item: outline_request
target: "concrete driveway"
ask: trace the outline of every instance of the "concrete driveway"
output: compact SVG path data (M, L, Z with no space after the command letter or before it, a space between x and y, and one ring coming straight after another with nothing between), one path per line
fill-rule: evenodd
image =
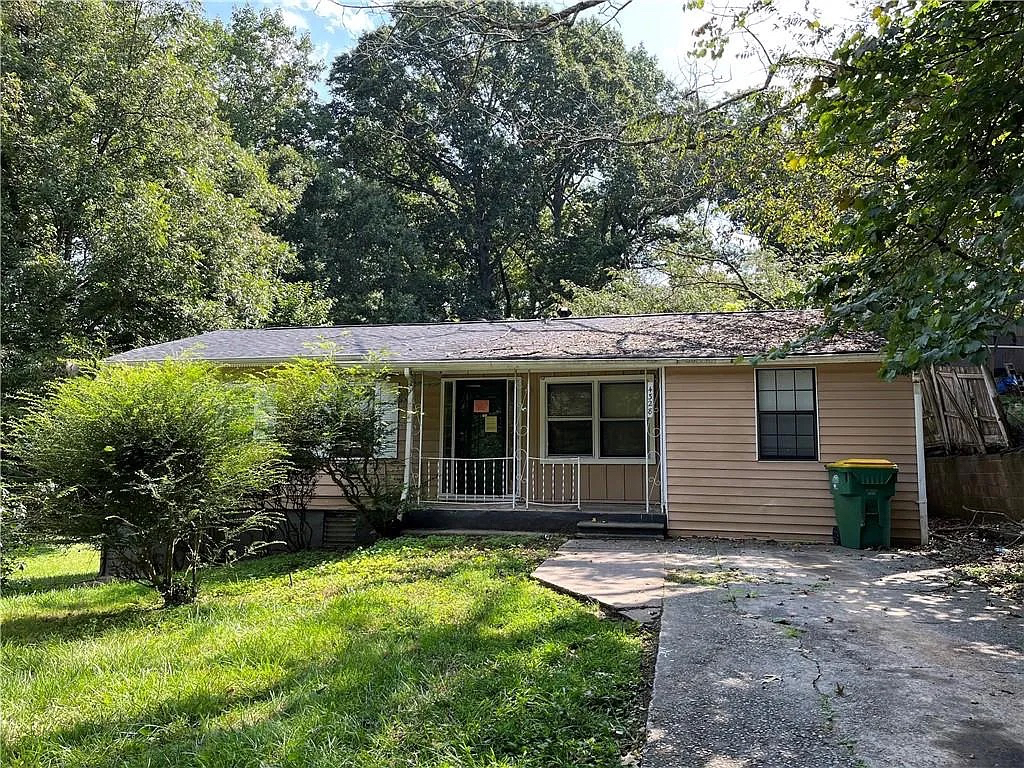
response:
M660 639L643 764L647 768L723 768L845 766L979 766L1024 767L1024 611L969 584L958 584L926 558L908 553L862 553L836 547L700 542L571 541L534 576L560 589L587 596L641 621L661 614Z

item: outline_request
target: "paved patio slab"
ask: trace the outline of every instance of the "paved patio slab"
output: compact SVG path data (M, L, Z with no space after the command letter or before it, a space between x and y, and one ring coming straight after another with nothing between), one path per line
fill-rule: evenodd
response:
M535 579L555 589L596 602L608 609L631 614L631 618L647 621L658 616L667 585L668 551L662 542L624 540L574 539L567 542L549 559L540 565L532 574Z
M996 599L975 586L952 583L946 571L915 554L858 552L837 547L747 544L715 541L651 542L572 541L538 570L538 577L559 589L586 596L620 612L644 615L662 609L661 632L643 764L645 768L740 768L796 766L1017 767L1024 765L1024 608Z

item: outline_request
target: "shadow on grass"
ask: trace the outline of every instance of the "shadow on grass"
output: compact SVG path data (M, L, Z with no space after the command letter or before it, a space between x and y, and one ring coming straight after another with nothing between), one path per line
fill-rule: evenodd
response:
M200 592L200 603L164 610L155 589L138 583L121 579L96 580L96 574L62 574L57 576L23 579L4 587L4 597L11 598L3 617L3 641L18 645L31 645L55 639L74 641L88 637L97 638L106 633L135 624L157 623L189 613L196 618L215 609L212 604L202 602L207 593L215 593L216 588L231 585L242 591L251 591L255 582L277 577L317 564L334 562L342 558L326 553L302 553L298 555L281 555L244 562L234 566L218 566L207 570ZM62 595L57 592L75 587L81 587Z
M62 593L48 592L11 599L4 609L2 638L5 644L26 646L45 643L57 639L71 642L86 638L98 638L106 633L131 625L155 621L162 613L154 609L160 604L154 592L132 582L114 582Z
M153 615L153 608L138 605L119 609L100 611L92 610L67 614L62 616L33 616L5 618L3 622L3 639L6 644L26 646L36 644L43 644L54 639L71 642L87 638L97 638L106 633L142 623L147 615Z
M241 694L196 692L170 697L133 715L92 720L8 743L9 757L29 763L55 748L89 766L156 765L236 765L262 762L313 765L335 763L341 754L362 765L420 762L476 765L506 761L525 766L618 764L622 731L633 710L633 678L639 671L638 654L628 652L626 627L608 625L584 609L563 601L557 611L550 606L551 595L523 579L499 580L490 575L481 582L459 577L474 567L469 562L428 587L442 589L467 610L449 619L431 612L411 583L400 596L362 592L333 596L321 611L302 617L301 622L344 626L341 643L292 662L278 681Z
M14 577L9 583L4 585L3 590L4 597L23 594L33 594L70 588L78 586L92 586L98 584L98 572L84 572L80 573L22 578Z
M84 545L38 544L12 555L18 566L1 590L4 596L39 593L64 589L84 584L95 583L99 575L99 552L94 548Z

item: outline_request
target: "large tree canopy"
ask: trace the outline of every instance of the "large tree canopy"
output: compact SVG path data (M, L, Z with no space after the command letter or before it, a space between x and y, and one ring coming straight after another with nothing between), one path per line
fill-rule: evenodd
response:
M991 335L1024 316L1024 12L1018 3L982 2L972 3L890 3L874 11L875 24L848 37L808 90L812 119L818 131L814 157L833 158L856 147L870 154L874 162L869 174L847 199L838 231L839 245L849 256L818 284L813 299L829 308L832 327L870 328L884 332L889 340L887 370L891 375L939 361L980 355Z
M90 0L75 4L12 0L0 6L2 63L0 233L4 389L8 394L54 374L62 357L121 349L222 327L541 315L564 303L585 312L762 308L813 304L830 310L826 333L851 327L882 330L889 338L889 373L981 352L988 336L1024 313L1021 221L1024 210L1024 15L1015 3L890 0L855 29L840 30L838 49L819 50L827 36L818 21L788 22L789 38L820 48L779 57L759 45L768 68L763 85L732 95L674 86L642 49L629 50L601 12L622 4L584 0L555 13L547 6L494 0L380 3L387 20L332 63L327 103L319 102L314 82L323 70L308 39L286 26L280 13L240 6L228 22L205 20L199 7L170 2ZM733 31L752 33L756 13L774 13L771 0L754 0L707 25L697 51L715 56Z
M311 141L310 124L315 121L316 100L313 83L322 70L322 64L314 58L312 44L308 35L297 36L280 14L267 11L258 12L247 5L234 9L229 25L216 23L211 26L214 48L213 69L217 84L216 90L220 114L232 128L233 138L243 146L264 150L282 146L292 146L307 150Z
M285 284L280 277L295 265L290 247L267 231L267 222L288 209L290 194L269 181L266 163L236 142L219 109L214 28L180 6L132 2L42 3L14 0L2 6L2 233L3 369L6 393L49 374L59 357L80 349L117 350L221 327L258 325L290 306L302 321L321 319L324 305L291 300L305 288Z
M449 313L460 317L535 313L565 278L592 284L609 267L625 265L663 226L664 212L651 205L654 196L636 193L656 181L657 171L647 162L643 143L626 140L628 126L659 109L668 86L652 59L643 52L626 50L618 33L588 22L511 42L493 43L479 25L482 16L527 24L549 12L540 6L493 2L456 13L425 16L396 9L393 22L363 36L354 50L336 59L330 79L337 142L332 159L337 169L372 184L370 194L386 193L416 232L420 249L442 260L436 271Z
M370 322L412 322L443 318L449 314L447 302L459 289L443 255L427 248L427 244L410 212L406 198L395 190L325 165L307 187L300 206L288 220L282 235L295 244L306 275L322 284L327 295L333 299L331 320L343 324Z
M713 109L697 97L683 99L675 108L675 126L659 132L659 154L671 172L658 184L656 208L673 217L671 230L650 245L647 257L625 269L612 269L605 285L567 283L574 311L593 313L656 311L728 311L806 306L805 288L829 265L843 258L833 233L841 202L857 182L865 161L857 151L809 162L806 155L815 142L802 113L781 88L770 88ZM652 194L650 189L636 189L639 198Z

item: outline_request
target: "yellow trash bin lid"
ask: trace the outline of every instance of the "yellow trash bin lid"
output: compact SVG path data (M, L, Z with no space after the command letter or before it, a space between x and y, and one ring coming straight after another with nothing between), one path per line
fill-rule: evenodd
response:
M848 458L825 465L829 469L898 469L898 465L887 459L879 458Z

